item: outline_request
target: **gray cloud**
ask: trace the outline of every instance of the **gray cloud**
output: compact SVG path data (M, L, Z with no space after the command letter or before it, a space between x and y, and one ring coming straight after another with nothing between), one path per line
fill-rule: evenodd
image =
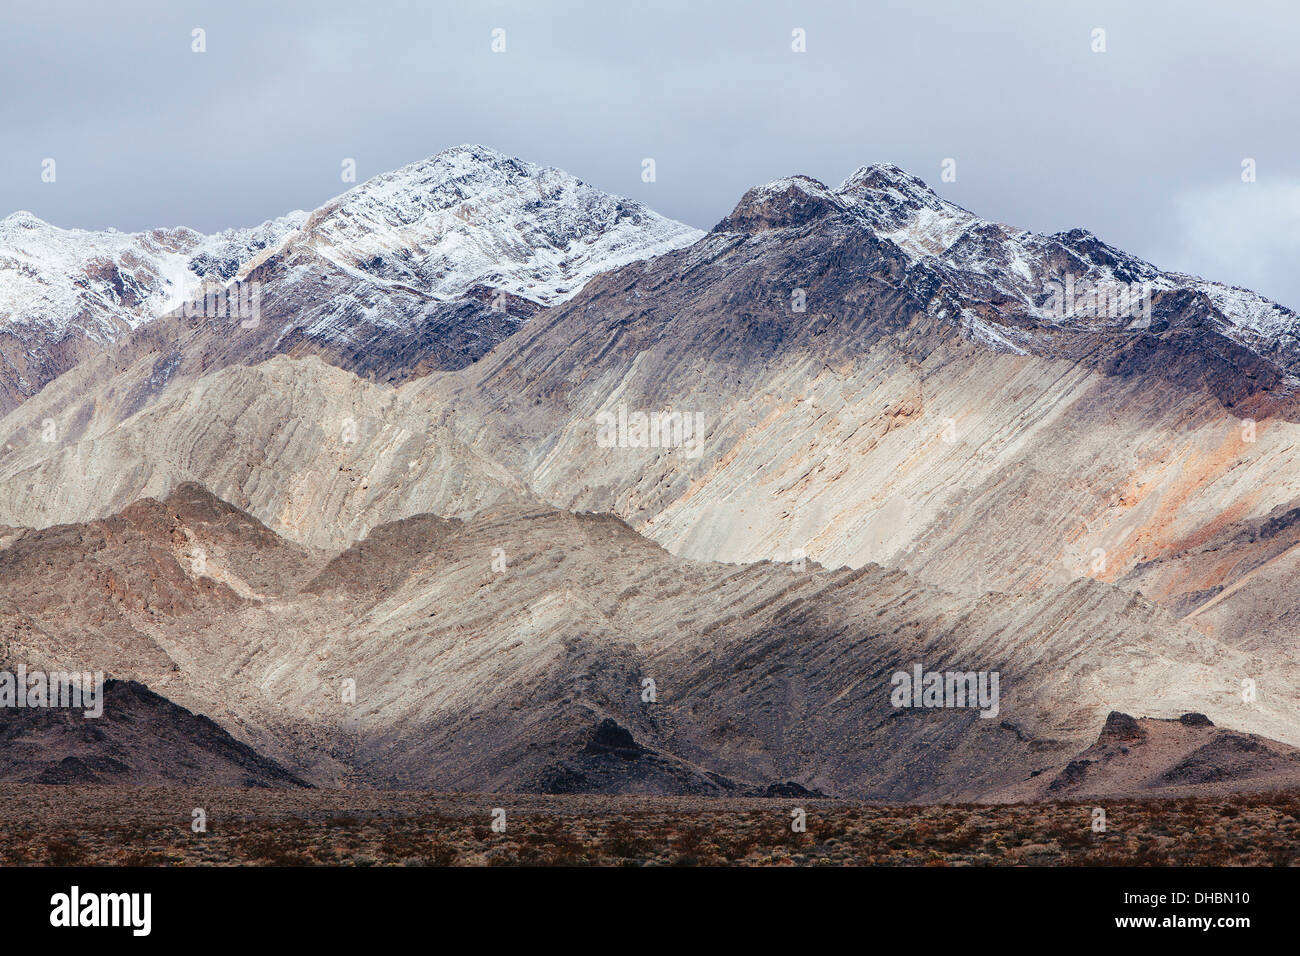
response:
M642 200L667 215L705 228L722 218L748 186L799 171L836 184L861 163L892 160L920 176L945 196L989 218L1049 232L1079 226L1158 264L1253 287L1292 306L1300 306L1294 198L1300 185L1299 59L1294 56L1300 8L1283 2L946 2L652 2L311 3L271 5L232 0L222 3L8 4L0 18L0 214L23 207L58 225L131 230L182 223L206 231L258 222L296 207L312 208L348 187L338 177L343 157L355 157L362 180L460 142L482 142L532 161L560 166L600 187ZM1242 158L1258 161L1259 183L1240 183ZM641 158L656 158L658 182L640 182ZM807 30L807 54L790 52L792 28ZM957 159L958 182L938 181L945 157ZM56 184L39 180L45 156L59 163ZM506 29L507 53L490 52L492 28ZM207 30L207 53L189 50L194 27ZM1107 53L1091 52L1091 31L1106 29Z

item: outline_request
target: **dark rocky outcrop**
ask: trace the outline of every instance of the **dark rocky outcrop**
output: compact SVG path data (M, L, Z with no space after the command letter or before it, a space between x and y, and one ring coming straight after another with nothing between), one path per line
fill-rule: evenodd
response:
M86 717L83 710L64 708L0 707L0 781L52 784L173 785L296 788L310 786L287 769L234 738L208 717L194 714L136 682L107 679L103 686L102 716Z

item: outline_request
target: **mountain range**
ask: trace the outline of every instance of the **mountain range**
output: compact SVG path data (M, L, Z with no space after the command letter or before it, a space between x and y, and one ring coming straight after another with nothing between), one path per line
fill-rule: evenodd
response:
M835 188L800 175L753 188L706 234L580 182L479 146L461 146L363 184L316 210L208 238L184 229L129 236L57 230L22 212L0 222L0 376L6 413L0 431L0 625L7 663L101 669L210 720L259 760L258 779L319 785L502 791L746 794L807 792L888 800L1022 799L1290 782L1300 738L1294 580L1300 545L1298 316L1249 291L1158 269L1080 229L1044 236L978 218L893 165L863 166ZM919 665L926 671L1001 675L998 711L897 706L890 681ZM1150 761L1134 764L1116 714L1135 714ZM221 755L223 781L251 758ZM257 315L230 309L251 288Z

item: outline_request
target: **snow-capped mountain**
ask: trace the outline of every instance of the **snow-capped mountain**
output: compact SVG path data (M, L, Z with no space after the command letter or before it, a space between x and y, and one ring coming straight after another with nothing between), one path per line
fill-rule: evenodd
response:
M719 229L736 228L749 210L771 208L775 225L798 224L804 216L845 215L853 218L876 237L892 242L919 268L930 270L949 295L950 318L967 336L999 350L1021 352L1034 346L1034 327L1064 331L1119 331L1145 328L1150 320L1143 306L1149 295L1180 291L1193 294L1188 304L1216 331L1258 353L1269 355L1294 372L1300 368L1300 316L1254 292L1159 268L1107 244L1084 228L1044 235L986 220L936 195L923 181L892 164L863 165L834 190L805 176L791 176L751 190ZM1115 309L1116 292L1124 297Z
M395 380L433 368L457 368L476 360L538 310L569 299L595 274L688 245L703 233L659 215L639 203L609 195L558 169L535 166L483 146L463 145L370 180L320 207L279 249L248 264L239 278L262 283L263 330L241 340L271 351L313 351L355 371Z
M528 163L482 146L464 145L370 180L314 210L300 229L286 236L279 246L248 261L235 278L260 288L259 324L232 334L229 320L207 321L206 344L187 343L186 352L205 354L204 366L252 362L277 353L314 354L364 376L395 383L435 369L457 369L477 360L539 310L568 300L597 274L691 244L704 233L658 215L641 204L605 193L562 171Z
M204 363L253 361L280 351L315 352L357 372L391 380L436 368L459 367L478 358L539 309L565 301L598 273L690 244L703 233L659 215L639 203L609 195L558 169L536 166L485 147L462 145L362 183L311 213L295 212L255 227L206 236L185 227L134 234L58 229L23 211L0 222L0 411L24 400L90 352L107 346L141 325L171 312L188 351L205 353ZM222 316L183 317L181 305L237 280L258 283L259 321L250 327ZM208 330L211 343L195 343Z
M232 277L240 265L303 224L306 214L299 211L248 229L231 229L208 237L188 228L155 229L142 234L58 228L23 210L0 220L0 412L10 410L87 356L102 350L131 330L176 308L206 287L220 286Z
M0 220L0 330L21 335L21 326L54 340L74 330L101 344L112 340L126 330L174 309L196 293L207 282L223 283L233 277L239 266L263 249L276 243L306 220L308 214L298 211L249 229L232 229L208 236L187 228L162 228L140 233L62 229L22 210Z
M364 272L372 282L398 288L414 288L436 300L454 299L475 285L484 285L548 306L569 299L595 274L692 243L704 233L659 215L639 203L607 194L560 170L531 164L482 146L462 145L370 180L313 212L298 242L343 269Z
M1159 272L1081 232L1042 237L978 219L892 167L866 167L837 189L797 176L752 189L721 224L696 242L592 280L566 302L556 276L589 268L556 256L593 220L574 185L531 207L544 174L468 147L357 188L254 257L236 275L266 286L258 325L170 314L138 328L4 418L0 444L0 526L54 529L11 546L16 635L89 634L129 670L202 703L202 688L237 686L249 655L193 653L235 634L290 683L259 698L304 701L342 670L389 673L418 646L448 698L427 714L378 699L366 763L400 769L385 785L528 786L590 749L576 734L593 698L633 700L640 673L670 673L698 699L678 701L671 742L633 710L612 712L642 748L672 748L727 779L764 781L773 760L812 785L882 799L965 799L1071 758L1115 707L1161 716L1203 711L1247 731L1300 746L1300 703L1284 692L1242 702L1239 674L1271 674L1275 690L1297 682L1295 578L1300 571L1300 394L1283 386L1284 338L1224 287ZM920 648L929 658L1006 674L1006 719L925 726L889 717L887 680L864 696L862 678L911 667ZM538 679L576 687L537 738L573 744L514 774L519 728L505 727L509 754L468 730L537 695ZM1053 281L1157 281L1151 320L1050 304ZM485 588L485 554L511 541L512 572ZM320 673L284 666L307 642L331 652ZM797 764L779 741L797 736L829 759ZM607 417L660 422L656 436L619 422L617 442L601 437ZM110 534L89 570L59 557ZM276 710L229 714L246 726L287 726ZM722 732L743 737L745 760L711 745ZM418 748L391 750L400 729L419 723ZM471 642L461 632L466 598L474 598ZM200 544L208 557L202 582L189 555ZM192 670L194 662L229 663L231 674ZM337 721L324 712L313 753ZM592 672L620 683L590 691ZM474 738L449 758L446 742ZM791 687L809 703L791 712Z

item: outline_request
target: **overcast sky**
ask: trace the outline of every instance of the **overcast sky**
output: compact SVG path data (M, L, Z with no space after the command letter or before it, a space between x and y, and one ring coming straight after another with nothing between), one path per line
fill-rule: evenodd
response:
M58 225L129 230L183 224L205 231L253 224L295 208L311 209L344 190L339 164L355 157L359 181L462 142L480 142L537 163L559 166L601 188L642 200L662 213L706 229L723 217L747 187L798 171L836 185L860 164L891 160L923 178L942 195L990 219L1049 232L1080 226L1157 264L1251 287L1300 309L1300 5L1285 0L1072 2L1068 0L787 2L776 0L433 2L67 2L6 3L0 15L0 215L22 208ZM957 182L940 182L943 159L956 159ZM640 181L644 157L656 160L657 182ZM193 29L206 30L206 53L192 53ZM506 52L492 53L492 29L505 29ZM793 29L806 30L806 53L791 51ZM1256 160L1257 182L1241 182L1245 158ZM45 158L56 159L56 182L40 179ZM1095 28L1105 29L1105 53L1093 52Z

